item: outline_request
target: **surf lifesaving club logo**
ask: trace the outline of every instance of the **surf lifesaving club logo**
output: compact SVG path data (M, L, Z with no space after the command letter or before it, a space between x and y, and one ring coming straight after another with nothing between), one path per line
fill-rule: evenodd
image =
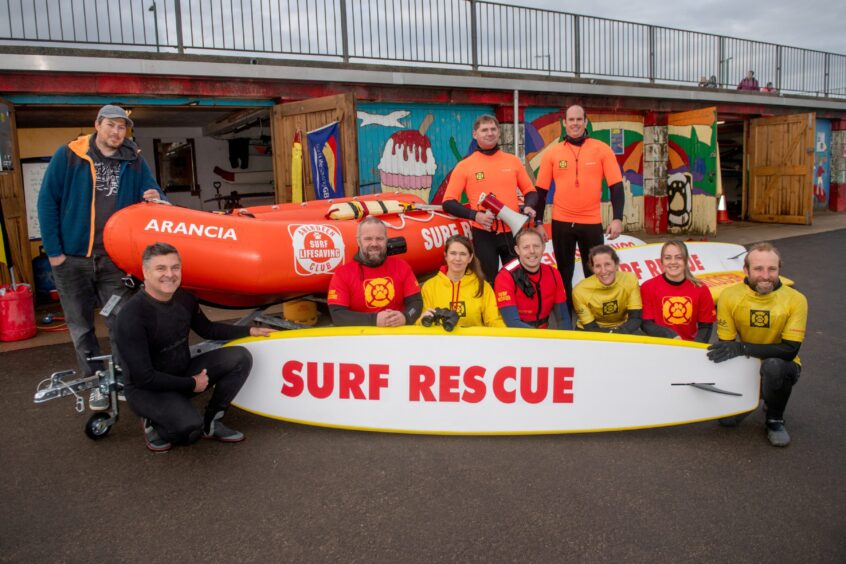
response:
M371 308L377 309L388 306L393 300L396 293L393 279L388 276L364 280L363 288L366 305Z
M297 274L303 276L326 274L333 272L337 266L343 263L345 247L343 238L339 230L331 226L319 224L289 225L294 253L294 266Z

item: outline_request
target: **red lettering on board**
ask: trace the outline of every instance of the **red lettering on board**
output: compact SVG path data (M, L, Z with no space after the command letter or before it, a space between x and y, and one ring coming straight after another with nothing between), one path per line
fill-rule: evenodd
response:
M334 389L334 363L323 363L322 385L318 383L318 371L316 362L307 362L307 387L309 394L318 399L324 399L330 396Z
M416 365L409 366L409 401L436 401L434 394L431 389L435 382L436 376L434 370L428 366Z
M499 369L494 376L493 383L493 392L496 398L503 403L515 403L516 393L514 389L508 390L505 387L505 380L514 380L516 384L516 368L512 366L507 366Z
M529 367L522 367L520 370L520 391L522 399L528 403L533 404L541 403L547 397L548 383L548 368L540 366L537 370L537 386L533 391L532 386L532 369Z
M485 368L480 366L471 366L464 372L463 381L466 389L464 391L461 398L463 402L472 403L478 403L483 400L486 394L486 390L484 382Z
M656 277L662 275L660 264L659 266L658 261L647 259L645 263L652 277Z
M349 399L352 397L356 399L366 399L362 388L365 378L364 368L359 365L351 363L339 363L339 395L340 399Z
M552 399L553 403L573 403L574 398L572 390L573 386L574 368L570 367L555 367L553 377L553 388Z
M283 385L281 389L282 394L289 397L297 397L302 393L304 386L300 372L303 366L301 362L295 361L287 361L282 368Z
M386 364L373 364L369 366L368 373L369 395L369 400L380 400L381 390L386 388L388 385L388 379L384 377L390 374L390 366Z
M642 270L638 263L635 262L631 263L620 263L620 270L634 273L638 280L642 280Z
M460 398L458 390L459 380L461 373L460 367L456 366L441 366L439 373L439 394L438 401L443 402L458 402Z

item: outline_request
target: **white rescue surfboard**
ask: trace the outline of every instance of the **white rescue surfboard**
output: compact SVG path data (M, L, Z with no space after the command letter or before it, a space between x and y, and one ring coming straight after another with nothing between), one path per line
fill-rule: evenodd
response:
M716 365L706 358L705 345L646 337L549 330L471 328L457 328L451 334L436 326L386 329L368 327L326 328L279 332L268 338L247 338L230 344L245 346L253 355L252 373L233 403L242 409L268 417L311 425L371 431L440 434L534 434L588 432L667 426L715 419L756 409L759 401L759 360L741 357Z

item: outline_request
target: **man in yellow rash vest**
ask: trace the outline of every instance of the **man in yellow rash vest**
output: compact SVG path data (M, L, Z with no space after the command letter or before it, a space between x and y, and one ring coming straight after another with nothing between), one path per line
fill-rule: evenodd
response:
M790 437L784 426L784 412L793 387L799 379L801 368L798 352L805 336L808 309L807 300L801 293L780 283L779 276L781 258L777 249L769 243L757 243L750 248L744 260L745 282L728 288L721 294L717 308L717 334L720 341L708 347L708 358L717 363L742 355L761 359L761 386L766 416L766 430L768 439L773 446L784 447L789 445ZM749 413L720 420L723 426L735 426Z

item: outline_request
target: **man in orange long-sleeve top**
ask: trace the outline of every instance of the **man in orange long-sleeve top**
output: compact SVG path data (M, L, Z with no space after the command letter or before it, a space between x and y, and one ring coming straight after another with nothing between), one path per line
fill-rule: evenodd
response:
M471 220L474 251L480 262L487 281L493 282L499 269L498 264L500 258L503 264L517 257L514 252L515 241L509 227L504 222L497 220L492 212L479 210L479 200L481 196L491 194L514 211L519 211L518 189L524 196L525 214L534 219L537 194L530 178L519 158L499 149L500 129L498 120L493 115L482 115L474 122L472 134L478 145L477 151L464 159L453 169L443 200L443 210L455 216ZM470 208L463 206L460 202L462 194L466 192Z
M572 295L572 280L575 263L574 253L577 243L582 257L587 257L591 248L604 243L601 208L602 180L606 181L610 190L613 213L613 219L605 231L611 240L618 237L622 231L624 196L621 169L611 148L603 142L589 138L586 129L586 114L582 106L574 105L567 109L565 116L566 139L550 148L542 155L536 186L545 193L555 181L552 220L552 238L556 261L568 295ZM585 278L591 275L587 261L582 261Z

